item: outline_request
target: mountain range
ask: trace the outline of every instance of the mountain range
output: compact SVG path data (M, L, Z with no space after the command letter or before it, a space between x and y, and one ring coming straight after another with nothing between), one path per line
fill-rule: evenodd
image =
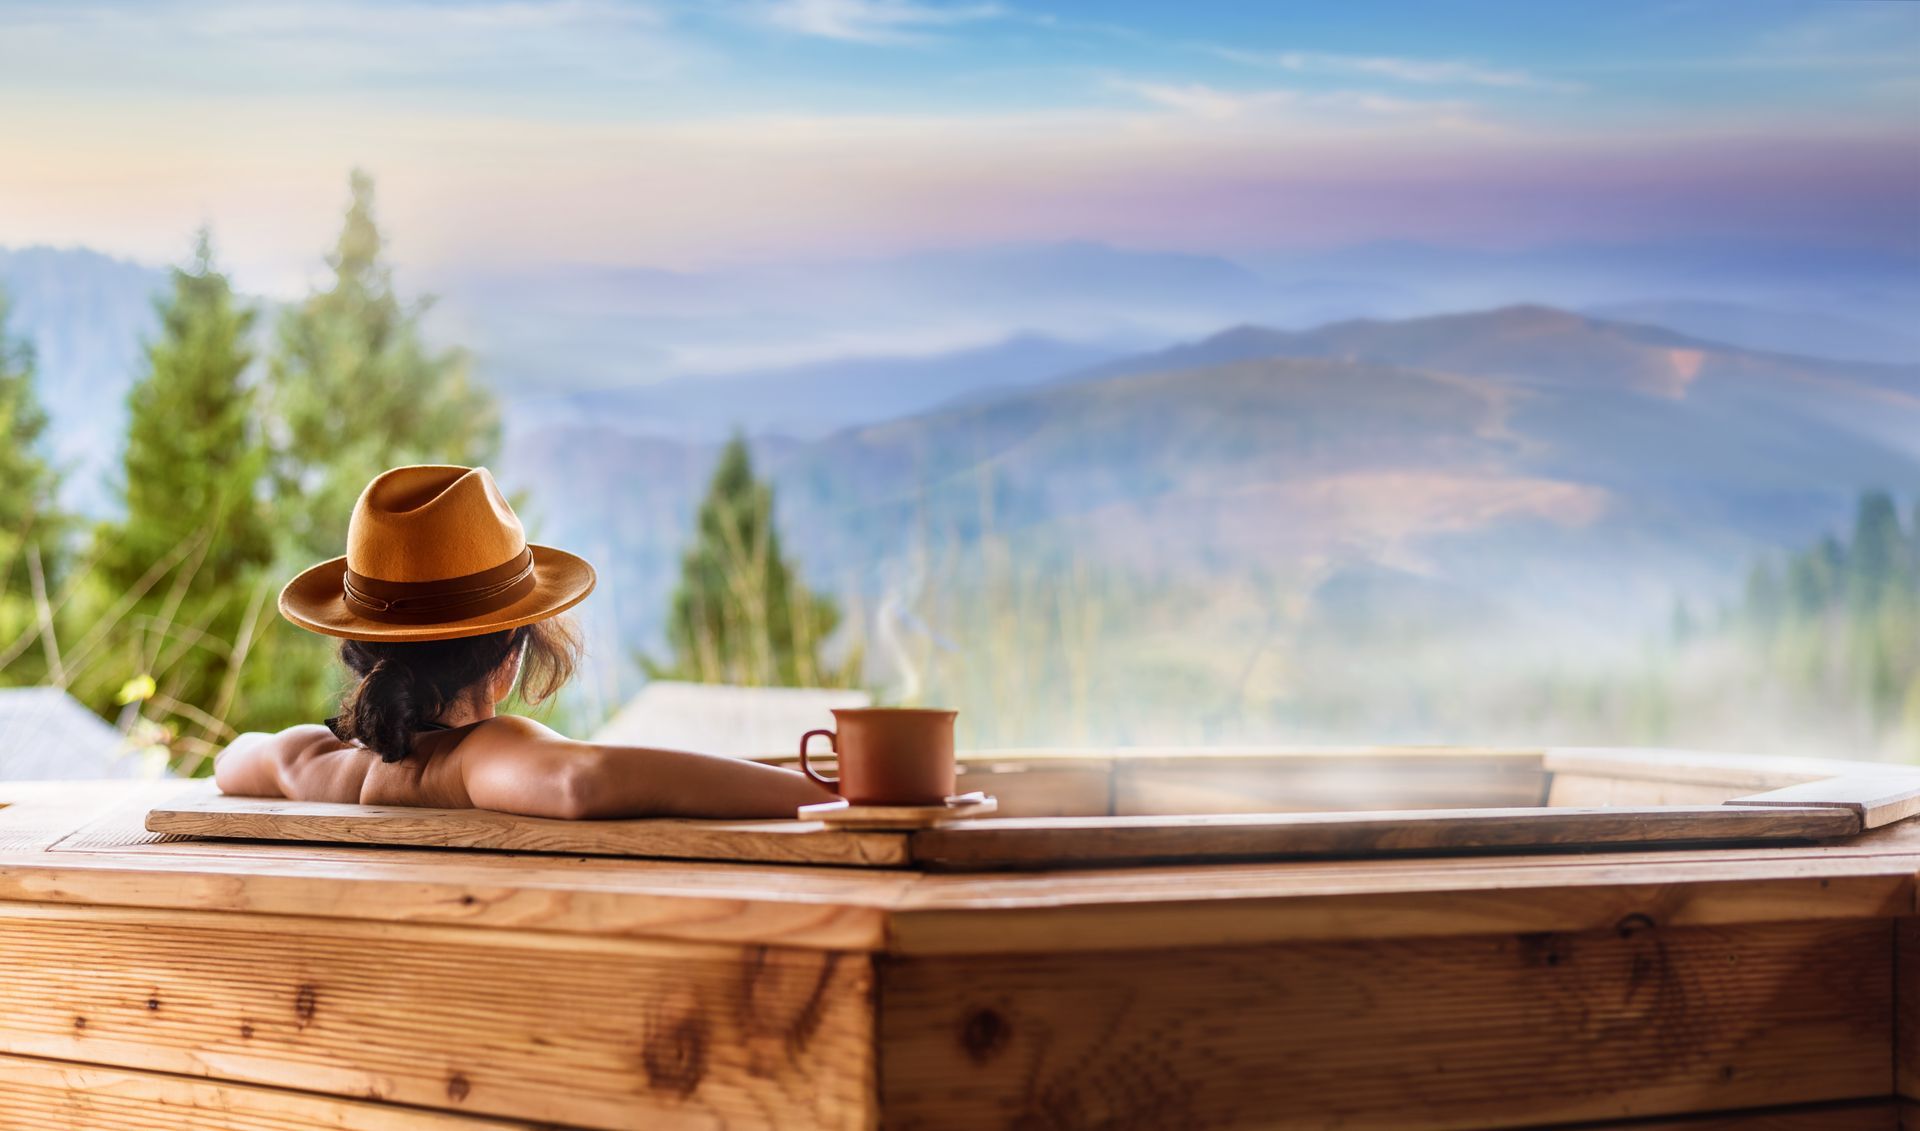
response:
M1331 665L1341 653L1364 668L1421 637L1594 652L1631 647L1681 599L1713 603L1761 557L1834 528L1866 487L1920 495L1920 366L1880 311L1902 284L1896 274L1874 275L1858 320L1809 306L1797 315L1726 298L1600 302L1611 316L1531 303L1449 314L1418 313L1418 278L1403 284L1329 261L1302 262L1320 284L1218 261L1073 245L728 275L570 270L477 284L452 296L434 330L451 340L479 317L478 369L505 399L510 428L497 471L523 497L530 530L599 562L603 585L586 615L613 667L656 643L681 548L722 439L741 428L776 487L787 544L815 585L833 592L896 652L969 646L959 637L1006 614L1040 631L1092 592L1121 593L1097 612L1109 655L1160 665L1161 686L1230 687L1291 646ZM15 297L14 325L34 341L71 495L92 514L106 510L124 399L165 273L84 251L0 252L0 280ZM1312 295L1360 315L1292 329L1260 317L1275 306L1308 307ZM922 309L942 345L909 350ZM1212 310L1217 333L1176 335ZM1417 317L1377 316L1411 304Z
M1838 362L1740 349L1667 331L1536 306L1394 322L1349 322L1298 333L1251 326L818 439L763 443L758 454L776 484L790 545L819 584L881 602L911 560L969 561L989 541L1033 562L1084 563L1192 598L1185 626L1194 639L1218 641L1250 616L1249 592L1296 611L1299 629L1325 617L1508 630L1622 646L1669 616L1676 598L1719 595L1771 548L1807 540L1843 520L1863 487L1920 492L1920 367ZM606 555L621 637L645 640L655 631L713 446L603 428L549 428L518 440L503 463L541 506L546 535ZM964 584L972 567L960 565L943 583Z

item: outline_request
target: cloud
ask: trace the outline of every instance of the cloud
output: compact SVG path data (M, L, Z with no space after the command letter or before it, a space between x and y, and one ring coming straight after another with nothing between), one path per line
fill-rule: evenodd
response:
M790 32L842 41L877 45L919 42L932 30L1001 17L1006 12L996 4L936 5L910 0L779 0L758 10L758 15L767 23Z
M273 92L368 83L379 85L499 90L541 83L553 76L630 83L679 76L700 54L674 33L665 14L653 5L612 0L484 0L452 7L429 0L218 0L190 5L171 1L132 6L98 0L80 0L59 6L35 5L0 13L0 86L70 86L95 94L122 89Z
M1313 114L1322 118L1358 115L1364 118L1407 120L1442 128L1487 128L1472 117L1472 104L1458 100L1410 99L1368 90L1342 90L1307 92L1285 89L1229 91L1201 84L1178 84L1119 79L1110 81L1111 86L1140 97L1153 105L1198 119L1223 122L1281 108Z
M1116 88L1128 91L1158 106L1204 119L1221 120L1237 117L1252 109L1289 103L1295 99L1293 92L1281 90L1246 92L1229 92L1199 84L1170 84L1117 79L1113 84Z
M1211 44L1206 50L1222 58L1250 65L1294 71L1374 76L1408 83L1462 85L1510 88L1573 89L1571 85L1541 79L1525 71L1493 68L1458 60L1433 60L1388 56L1366 56L1304 51L1264 52Z

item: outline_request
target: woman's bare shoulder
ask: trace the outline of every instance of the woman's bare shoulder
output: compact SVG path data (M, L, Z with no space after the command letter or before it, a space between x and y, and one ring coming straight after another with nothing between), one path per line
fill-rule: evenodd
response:
M301 724L273 733L254 732L241 735L215 758L215 778L224 793L255 796L283 796L298 800L356 800L360 781L373 757L362 748L338 739L325 725Z
M533 742L552 743L573 741L535 719L517 715L498 715L473 726L469 741L476 739L489 743L512 744L522 742Z

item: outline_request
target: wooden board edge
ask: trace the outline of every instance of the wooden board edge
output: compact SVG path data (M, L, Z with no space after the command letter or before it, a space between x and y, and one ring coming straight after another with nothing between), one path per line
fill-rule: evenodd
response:
M473 850L646 859L710 860L739 863L773 863L880 868L902 867L911 861L903 832L880 830L841 830L816 822L793 822L791 827L756 832L752 822L725 821L701 822L674 818L655 821L571 822L534 818L474 819L475 810L403 809L303 803L269 812L232 803L256 800L215 797L184 805L164 805L149 809L143 826L150 832L188 837L456 850ZM633 847L596 842L591 830L617 824L619 834L643 837L680 830L704 837L702 851L638 851ZM430 841L416 835L382 834L381 828L412 827L444 817L441 835ZM530 844L522 839L528 829L548 843ZM717 837L729 825L739 832L737 836Z
M1188 817L1040 818L967 821L911 832L908 847L914 866L933 871L952 871L1366 857L1468 855L1625 847L1833 840L1861 832L1859 815L1834 807L1747 807L1706 805L1605 809L1418 810L1388 813L1228 814L1213 819ZM1578 832L1556 833L1553 827L1580 826ZM1634 824L1635 817L1664 819Z
M79 1131L93 1131L100 1126L90 1108L91 1097L99 1096L124 1115L132 1104L144 1103L172 1113L196 1113L192 1127L239 1131L261 1127L264 1118L277 1128L311 1127L316 1131L539 1131L548 1124L403 1106L268 1085L235 1082L15 1054L0 1054L0 1087L42 1087L72 1122L49 1125ZM122 1128L146 1127L145 1123L128 1122Z
M887 915L886 953L907 956L1146 950L1287 943L1509 935L1679 927L1726 927L1781 922L1877 919L1893 922L1911 914L1916 892L1914 876L1896 872L1655 883L1625 882L1533 887L1375 891L1173 901L1113 901L1055 905L944 905L928 900L893 908Z
M1899 775L1850 775L1797 784L1779 789L1729 800L1726 804L1739 806L1824 807L1842 808L1860 814L1864 828L1878 828L1920 814L1920 776Z

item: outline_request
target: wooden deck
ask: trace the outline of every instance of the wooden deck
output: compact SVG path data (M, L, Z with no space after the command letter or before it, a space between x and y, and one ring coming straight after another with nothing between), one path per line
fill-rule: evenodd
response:
M1920 1093L1920 820L1896 820L1833 843L1598 853L1287 861L976 874L362 846L212 842L146 832L146 812L180 794L181 784L0 785L0 1128L137 1129L776 1128L1419 1128L1552 1127L1895 1129ZM1674 803L1708 805L1822 776L1731 768L1714 781L1672 781L1693 771L1575 767L1559 779L1502 763L1494 798L1614 789L1636 805L1673 786L1707 791ZM1031 771L1066 789L1084 788L1088 768L1067 761ZM1466 786L1434 764L1432 798L1459 805ZM1214 762L1183 781L1191 798L1231 776Z

